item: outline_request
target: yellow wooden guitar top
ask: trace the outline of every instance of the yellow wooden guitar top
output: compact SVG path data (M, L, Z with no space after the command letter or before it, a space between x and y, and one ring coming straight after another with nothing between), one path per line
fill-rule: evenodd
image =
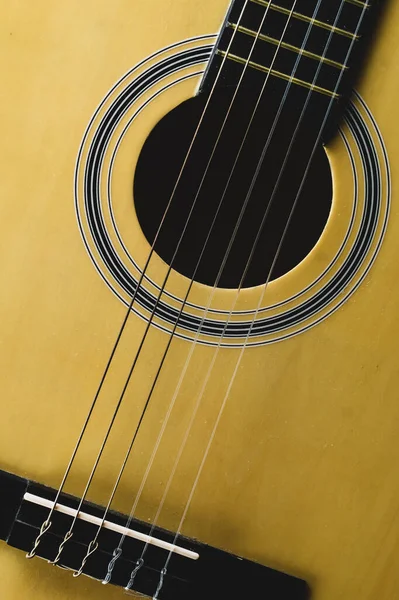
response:
M390 1L383 15L352 100L351 113L326 148L333 176L333 204L327 224L315 247L293 270L263 286L235 290L194 283L186 314L200 320L207 306L210 325L230 318L236 324L279 318L313 300L343 268L354 247L370 202L377 202L378 213L369 245L350 278L320 307L283 329L262 330L247 340L245 332L220 344L214 335L178 328L111 507L127 515L137 497L136 516L176 532L189 502L181 531L188 536L308 581L314 600L394 600L399 597L399 366L398 190L399 160L399 124L396 111L399 94L399 3ZM0 469L58 488L125 315L130 297L98 249L84 203L89 149L109 106L133 82L168 58L175 60L192 49L205 49L198 61L184 62L158 81L153 80L116 126L104 155L99 190L104 227L121 266L136 277L144 267L150 246L139 223L132 198L133 175L142 146L157 122L176 106L196 93L228 8L229 0L72 0L60 2L1 2L0 37L1 90L0 95L0 370L1 393ZM149 332L91 485L87 499L106 506L173 327L160 313ZM124 591L55 567L0 543L0 598L7 600L115 600ZM148 322L150 310L142 305L130 316L64 490L80 498ZM172 269L163 300L165 309L178 310L190 279ZM155 297L169 265L154 253L142 287ZM363 149L365 131L372 156ZM151 461L142 493L136 496ZM199 468L202 473L190 498Z

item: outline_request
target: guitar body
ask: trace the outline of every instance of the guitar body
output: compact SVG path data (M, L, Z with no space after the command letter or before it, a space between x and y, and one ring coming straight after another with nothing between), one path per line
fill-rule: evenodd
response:
M220 346L217 336L179 327L112 506L128 515L156 444L160 444L135 512L140 519L153 521L168 484L168 493L157 518L160 525L176 531L211 437L212 442L182 528L184 534L309 581L314 600L393 600L398 590L399 488L398 318L399 290L397 271L399 224L396 183L399 151L399 127L395 115L399 83L397 34L399 6L392 1L385 12L367 65L340 131L325 148L333 179L333 203L326 226L314 249L293 270L264 286L235 290L194 283L185 314L197 319L206 311L207 324L219 326L233 310L232 321L243 326ZM85 207L85 185L91 145L113 103L152 71L147 84L120 119L105 151L98 186L105 233L122 267L137 279L151 247L139 224L133 196L134 175L143 145L158 121L195 94L228 6L227 0L162 0L111 3L103 0L61 3L41 1L3 4L0 29L3 82L1 97L0 341L1 419L0 432L0 468L58 488L126 312L129 297L108 257L101 254L96 230ZM160 312L155 318L87 497L105 506L169 337L172 325ZM52 567L3 544L0 548L0 597L9 600L117 599L122 591ZM131 313L113 364L66 485L66 491L80 497L151 313L143 304ZM164 302L165 310L178 310L190 279L172 269ZM152 302L169 266L154 254L144 285ZM368 246L361 255L353 250L362 233L365 213L375 219ZM272 316L279 322L299 310L292 323L267 328ZM259 304L257 335L247 327ZM185 436L186 441L172 481L168 482ZM355 257L352 272L344 272L352 253ZM168 411L178 385L179 389L169 416ZM161 61L171 58L166 72Z

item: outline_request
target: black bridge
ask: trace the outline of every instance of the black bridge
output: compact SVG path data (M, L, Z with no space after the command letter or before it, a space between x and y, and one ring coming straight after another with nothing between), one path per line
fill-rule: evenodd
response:
M143 541L129 537L125 538L122 549L114 563L109 583L125 588L130 580L132 573L136 569L132 591L161 600L237 600L250 597L268 600L305 600L309 598L309 589L306 583L302 580L179 535L177 543L173 533L134 519L129 527L132 531L151 536L157 540L175 545L199 556L196 560L154 545L149 544L139 569L136 568L144 546ZM55 499L57 491L0 470L0 496L1 500L0 525L0 537L10 545L27 553L31 551L43 525L49 515L49 509L24 499L26 493L51 501ZM99 526L78 518L73 531L73 536L65 545L59 563L60 567L78 571ZM104 582L121 537L120 533L103 528L98 538L98 549L88 558L82 573ZM36 556L52 561L57 555L60 545L69 530L73 517L55 510L51 518L51 527L42 537L36 551ZM80 512L102 519L105 509L85 501ZM62 493L57 504L76 510L80 500ZM129 519L125 516L110 510L106 521L124 527ZM171 556L166 572L163 571L167 557Z

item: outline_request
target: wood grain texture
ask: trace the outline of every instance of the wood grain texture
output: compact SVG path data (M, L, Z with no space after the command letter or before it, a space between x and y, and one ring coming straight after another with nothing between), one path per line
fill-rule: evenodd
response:
M235 553L306 578L314 590L314 600L393 600L399 588L398 550L399 522L398 428L399 424L398 318L399 288L397 269L399 225L397 179L399 151L399 125L395 114L399 87L398 4L391 1L359 89L381 128L392 166L393 204L386 238L376 263L362 286L343 307L318 326L287 341L246 351L184 527L184 533ZM133 65L161 47L192 36L217 32L227 9L228 0L115 0L71 0L66 3L22 1L0 3L0 69L4 76L0 99L0 378L1 384L0 467L57 488L126 310L100 278L87 255L77 227L73 197L73 174L81 137L97 105L114 83ZM116 599L122 592L86 579L74 580L69 574L0 545L0 596L6 599L65 600ZM176 528L240 351L222 349L159 522L163 527ZM89 496L105 505L168 336L153 328ZM203 345L196 350L137 511L139 519L153 519L214 350ZM116 509L129 512L189 349L189 342L176 339L115 502ZM100 441L146 324L132 315L66 490L80 496ZM301 265L270 287L271 298L279 298L310 276L332 244L353 185L340 142L335 141L328 150L333 168L335 191L333 212L323 240ZM121 183L121 215L126 216L126 233L141 260L149 249L123 192L132 176L140 144L160 116L194 92L198 81L191 80L161 97L140 123L140 137L131 142L130 167ZM252 307L260 291L254 288L243 293L240 306ZM234 292L221 290L214 306L229 307ZM169 290L179 294L187 280L174 273ZM194 291L196 300L205 302L210 290L199 284ZM166 267L159 259L151 269L159 281Z

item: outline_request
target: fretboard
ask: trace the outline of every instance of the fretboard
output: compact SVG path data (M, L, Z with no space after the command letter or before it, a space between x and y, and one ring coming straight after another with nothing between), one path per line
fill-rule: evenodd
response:
M268 77L267 88L273 94L273 85L281 86L282 81L291 87L311 91L314 96L323 96L337 101L345 95L352 83L363 37L370 24L371 0L294 0L234 0L224 23L201 88L210 90L218 76L218 85L250 85L254 78L253 72L257 72L260 78ZM242 78L243 70L250 74Z

